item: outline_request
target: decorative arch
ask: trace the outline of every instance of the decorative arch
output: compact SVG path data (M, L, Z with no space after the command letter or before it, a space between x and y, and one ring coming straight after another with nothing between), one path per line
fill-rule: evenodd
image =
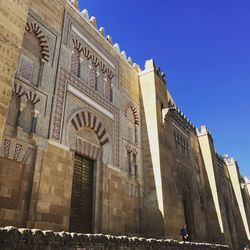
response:
M131 109L134 116L134 123L139 126L139 116L137 110L132 101L129 101L125 106L125 108L124 113L126 118L128 116L128 112L130 108Z
M49 61L49 48L47 40L44 34L43 33L42 29L36 23L31 22L26 24L25 30L28 32L33 32L38 40L39 40L39 44L41 48L41 55L43 60L47 62Z
M99 67L100 69L103 73L107 73L107 77L110 79L111 79L115 76L114 75L111 69L103 62L94 54L92 54L90 50L81 44L78 40L74 38L73 41L73 49L80 53L82 52L85 57L89 60L91 59L91 61L96 68Z
M40 98L38 98L37 94L30 90L28 92L27 90L25 94L27 99L27 100L31 102L33 105L37 104L40 100Z
M25 93L26 92L22 85L19 84L15 82L12 90L12 93L18 96L19 97L23 96Z
M84 126L91 128L95 132L97 136L100 141L100 145L104 145L109 142L109 137L106 130L103 125L102 123L97 116L88 111L81 111L77 113L76 113L72 119L71 118L71 123L72 125L76 131L77 133L82 127L86 127Z

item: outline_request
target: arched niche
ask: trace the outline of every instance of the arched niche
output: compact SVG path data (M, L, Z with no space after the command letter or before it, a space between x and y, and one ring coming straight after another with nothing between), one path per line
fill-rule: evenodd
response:
M83 110L85 111L80 111L74 114L71 118L69 123L68 136L68 142L71 149L72 150L82 155L94 160L97 160L100 152L104 145L108 145L109 140L110 142L109 136L101 120L94 114L89 111Z

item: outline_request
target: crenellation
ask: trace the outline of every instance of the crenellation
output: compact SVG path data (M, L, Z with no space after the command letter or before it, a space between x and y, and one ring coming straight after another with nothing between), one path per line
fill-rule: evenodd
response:
M132 59L133 58L129 57L127 58L127 62L131 65L133 65Z
M126 52L124 50L121 52L121 56L126 60L127 60Z
M91 17L89 20L91 24L92 24L94 28L98 28L97 27L96 17L92 16Z
M81 11L81 13L88 21L89 19L89 14L87 9L85 9Z
M112 37L109 35L108 36L107 34L106 39L111 45L113 44Z
M100 26L99 31L104 38L105 36L105 28L103 27L101 27Z
M113 46L116 51L116 52L120 54L121 53L119 44L117 43L116 42Z

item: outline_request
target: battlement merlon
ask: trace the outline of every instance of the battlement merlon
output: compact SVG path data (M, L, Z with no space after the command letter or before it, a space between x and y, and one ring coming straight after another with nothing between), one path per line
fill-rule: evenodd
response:
M80 11L79 7L78 0L66 0L75 10L100 36L101 38L105 40L108 45L112 47L113 50L131 66L135 71L139 73L141 70L139 65L133 62L132 58L129 56L127 57L126 53L123 49L123 51L120 50L120 47L118 43L113 43L113 40L110 34L106 35L105 32L105 28L101 26L102 27L98 28L97 23L96 17L94 16L90 16L88 10L86 9Z

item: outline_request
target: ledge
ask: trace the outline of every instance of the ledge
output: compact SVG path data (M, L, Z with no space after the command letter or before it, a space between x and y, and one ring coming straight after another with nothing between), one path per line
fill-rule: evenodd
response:
M226 245L202 243L188 242L179 242L175 240L167 239L148 239L140 237L115 236L100 234L87 234L63 232L55 232L48 230L44 231L37 229L17 228L9 226L9 227L0 228L0 249L34 249L47 250L51 249L51 247L56 247L56 249L61 249L76 250L80 247L96 247L93 249L103 249L103 247L116 247L114 249L131 249L148 249L162 249L160 248L169 249L197 249L201 250L216 249L222 250L230 249L230 247Z

